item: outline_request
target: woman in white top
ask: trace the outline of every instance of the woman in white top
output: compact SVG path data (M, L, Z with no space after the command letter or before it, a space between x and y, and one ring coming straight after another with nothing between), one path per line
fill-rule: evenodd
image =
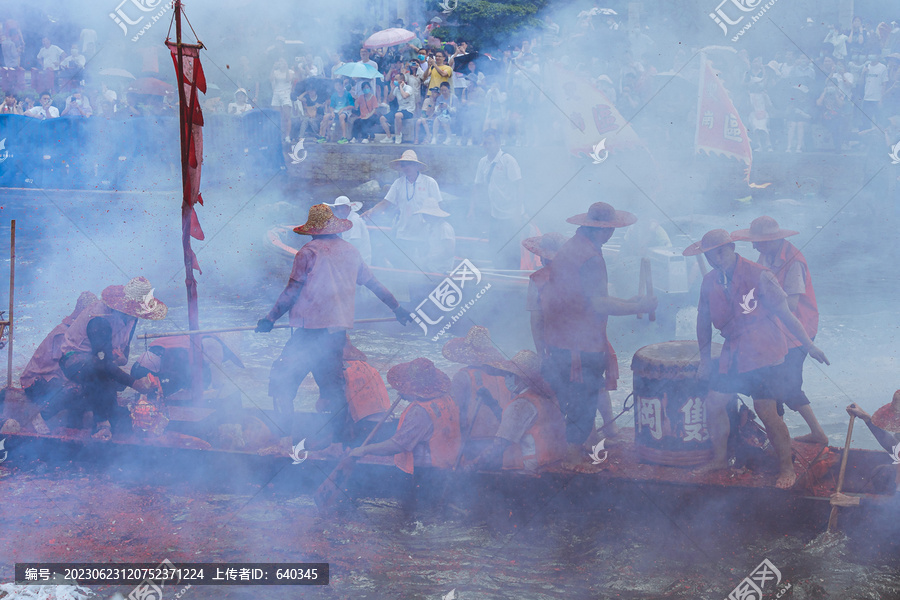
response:
M280 58L275 61L270 78L273 94L271 105L280 109L281 113L281 127L285 142L290 144L289 130L290 132L292 103L290 97L293 80L295 76L295 72L288 68L286 59Z
M360 253L363 259L366 264L371 264L372 252L370 237L366 224L362 218L358 213L359 209L363 206L363 202L352 201L346 196L339 196L333 204L325 203L325 205L331 207L334 215L340 218L349 220L354 224L351 229L340 234L343 239L353 245Z

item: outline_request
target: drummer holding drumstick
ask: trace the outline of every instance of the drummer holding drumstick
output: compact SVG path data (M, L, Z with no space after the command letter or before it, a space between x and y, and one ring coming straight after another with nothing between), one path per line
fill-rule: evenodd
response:
M822 351L813 344L801 323L791 311L786 300L787 296L771 271L736 254L734 241L728 231L717 229L706 233L703 238L683 251L685 257L703 253L713 269L703 277L698 309L697 332L701 360L698 375L700 379L709 378L709 392L706 398L709 430L713 448L713 460L695 472L702 473L727 468L727 442L730 426L726 410L727 402L737 393L752 396L757 414L762 420L779 459L779 472L776 483L779 488L790 488L796 480L792 462L790 434L777 409L777 403L792 392L782 366L788 351L788 342L779 324L779 320L798 339L809 356L822 363L830 364ZM711 360L712 325L726 338L717 364Z

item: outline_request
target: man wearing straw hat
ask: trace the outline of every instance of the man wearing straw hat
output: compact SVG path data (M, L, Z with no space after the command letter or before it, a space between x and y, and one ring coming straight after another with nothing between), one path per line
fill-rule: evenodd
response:
M350 452L350 456L359 457L369 454L394 456L395 465L404 472L412 475L415 466L432 466L446 469L454 467L460 448L461 436L458 409L450 397L450 378L426 358L418 358L413 361L396 365L389 370L387 376L388 382L401 396L410 403L401 415L396 433L385 441L359 447Z
M424 205L427 199L432 198L441 204L442 198L438 184L433 178L420 173L428 167L417 159L416 151L406 149L399 159L391 161L391 166L400 172L401 176L394 181L384 199L361 216L365 218L374 219L383 212L390 210L394 213L393 232L399 250L409 259L417 246L428 240L425 230L425 220L423 214L416 214Z
M436 198L428 197L420 208L413 215L421 215L425 220L425 234L427 238L427 242L415 256L424 257L418 265L427 272L446 273L453 269L456 243L456 238L454 229L446 219L451 214L441 209Z
M351 221L352 225L351 229L341 234L342 239L347 241L357 248L366 264L371 264L372 256L370 237L369 232L365 223L358 212L364 203L357 201L352 201L346 196L338 196L333 204L323 203L330 207L335 216L341 219L346 219Z
M763 215L752 222L750 228L732 232L731 237L736 241L750 241L760 254L757 263L772 271L787 296L787 302L791 311L798 319L811 340L815 340L818 324L818 310L810 273L804 255L785 238L799 234L795 231L781 229L775 219ZM815 416L808 398L802 390L803 365L806 355L799 340L787 332L789 350L784 360L782 372L786 380L785 384L794 391L782 401L788 407L800 413L810 428L811 433L795 438L799 441L821 444L828 444L828 438ZM783 408L779 401L779 413L783 415Z
M273 397L274 408L284 432L278 444L262 450L261 454L289 454L291 450L291 432L293 425L293 402L299 387L306 375L312 372L323 398L331 406L339 407L337 416L329 422L333 429L331 439L340 439L351 422L347 405L342 359L347 330L353 327L356 285L364 285L394 312L398 321L406 325L410 316L387 289L374 277L357 250L338 236L352 227L350 220L336 218L328 206L319 203L310 208L307 223L293 229L298 234L312 236L312 240L301 247L294 260L289 282L270 311L258 323L256 331L264 333L271 331L275 322L289 310L291 327L296 328L270 372L269 395Z
M132 278L126 285L108 286L101 294L101 300L94 302L80 313L66 332L61 348L60 368L71 385L70 410L77 413L92 411L97 428L94 438L105 442L112 438L111 420L116 409L116 392L127 385L142 393L148 393L156 388L147 377L136 379L119 368L127 363L131 342L138 319L161 320L168 314L166 305L154 297L150 282L142 277Z
M578 468L586 459L585 445L594 426L599 391L604 388L604 373L607 367L608 342L606 332L608 317L652 312L658 301L652 296L635 297L628 300L610 297L608 293L606 266L601 248L611 237L616 229L633 224L637 219L632 213L615 209L604 201L590 205L588 212L569 218L568 222L579 226L575 235L564 244L557 253L550 268L549 280L541 294L544 339L547 354L544 371L556 395L566 419L566 438L568 442L567 465Z
M537 355L543 359L548 356L544 335L543 314L541 306L541 292L549 281L550 267L557 252L568 239L561 233L552 232L539 236L527 238L521 243L525 249L539 257L542 267L530 275L526 298L526 310L530 312L530 322L533 339ZM597 405L603 420L607 425L604 429L607 437L612 439L617 433L617 427L612 420L613 416L609 391L616 390L619 375L617 357L611 344L607 339L607 360L603 386L598 395ZM594 430L591 437L595 437L600 433Z
M775 485L780 488L790 488L797 478L793 468L790 435L786 425L777 412L777 402L791 394L780 368L789 349L782 326L800 340L805 350L817 361L830 364L823 352L813 344L800 321L790 312L785 295L771 271L736 254L734 240L726 230L716 229L706 233L703 238L682 251L685 256L693 256L703 253L713 269L703 277L698 308L697 332L700 355L699 379L709 378L709 392L706 398L709 431L713 448L713 458L707 465L697 470L697 474L727 468L727 442L730 426L726 408L735 393L751 396L779 460L779 473ZM721 332L725 340L717 365L711 359L712 325Z
M551 389L541 375L541 361L537 354L529 350L519 351L512 359L489 364L506 374L507 384L517 395L502 407L501 421L491 447L478 462L487 466L501 466L505 469L519 469L534 471L562 460L566 456L565 424L556 399Z

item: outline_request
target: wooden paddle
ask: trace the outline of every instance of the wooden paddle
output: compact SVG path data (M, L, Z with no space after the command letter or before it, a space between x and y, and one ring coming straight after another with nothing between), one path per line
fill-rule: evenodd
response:
M836 503L833 501L842 497L841 492L845 476L846 468L854 423L856 416L851 414L842 458L839 472L839 476L836 488L836 492L832 498L832 502L833 506L829 517L827 531L831 532L836 529L839 504L849 505L840 501Z
M317 489L314 494L314 500L318 509L322 512L326 512L333 507L340 495L345 493L343 488L356 463L352 456L345 456ZM399 395L388 411L376 425L365 439L360 447L365 447L371 440L380 428L393 413L401 399Z

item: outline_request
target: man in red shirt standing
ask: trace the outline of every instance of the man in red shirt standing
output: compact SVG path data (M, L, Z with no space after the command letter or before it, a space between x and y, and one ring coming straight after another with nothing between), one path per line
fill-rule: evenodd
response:
M402 309L396 299L373 275L354 246L340 238L340 234L353 226L349 220L336 218L327 205L317 204L310 209L307 223L293 229L298 234L312 236L312 240L303 246L296 255L288 284L266 316L258 321L256 332L271 332L275 321L290 310L290 325L296 329L273 366L270 374L269 395L273 397L275 411L284 429L279 444L262 450L261 454L290 454L294 398L303 379L312 371L322 398L330 405L340 407L340 414L330 421L334 439L344 439L344 429L353 423L348 410L342 360L347 331L353 327L355 291L357 284L366 286L395 313L398 321L405 325L409 320L409 313Z
M811 340L815 340L818 324L818 310L810 273L804 256L796 247L785 239L800 232L781 229L774 218L762 216L752 222L750 228L732 232L731 237L736 241L750 241L760 254L758 263L772 271L787 296L787 303L791 311L798 319ZM821 444L828 444L828 438L815 416L808 398L802 390L803 365L806 354L799 339L787 332L789 350L785 358L783 371L786 383L793 391L782 401L790 408L800 413L810 428L810 433L795 439L799 441ZM783 415L783 408L779 404L779 413Z
M781 366L788 351L788 343L782 328L786 328L801 341L803 348L817 361L830 364L823 352L814 345L801 324L788 308L786 296L771 271L736 254L734 241L726 230L716 229L706 233L701 240L682 251L686 257L703 253L713 269L703 277L698 308L697 331L700 354L699 379L709 379L709 392L706 398L709 431L713 448L713 459L696 473L727 468L727 443L730 427L726 407L735 393L752 396L755 410L762 420L779 460L779 472L776 487L791 488L796 478L792 462L790 436L787 427L777 411L777 403L790 393ZM711 359L712 325L720 331L725 340L717 365Z
M560 248L549 268L549 281L542 289L540 297L546 358L543 370L559 401L560 407L566 418L566 437L569 445L566 465L577 466L586 461L585 443L594 426L598 394L605 387L604 375L607 365L607 342L606 331L608 317L652 312L657 307L657 299L648 295L627 300L609 297L606 266L601 248L612 236L615 229L633 224L638 219L629 212L616 210L608 204L599 201L591 205L588 212L569 218L568 222L579 226L575 235Z

